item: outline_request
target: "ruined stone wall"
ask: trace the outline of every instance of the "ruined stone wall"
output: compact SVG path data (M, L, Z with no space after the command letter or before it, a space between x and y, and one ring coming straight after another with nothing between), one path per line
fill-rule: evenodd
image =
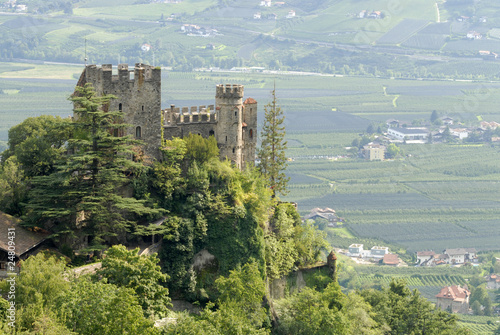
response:
M129 70L128 64L119 64L117 74L113 74L112 66L109 64L105 64L100 67L94 65L90 65L86 67L83 74L85 83L92 83L98 95L112 94L117 97L110 102L109 110L121 110L124 114L124 122L131 125L125 133L145 142L144 150L147 155L153 158L159 158L159 148L161 140L161 116L160 112L161 108L161 69L146 65L137 63L133 70Z

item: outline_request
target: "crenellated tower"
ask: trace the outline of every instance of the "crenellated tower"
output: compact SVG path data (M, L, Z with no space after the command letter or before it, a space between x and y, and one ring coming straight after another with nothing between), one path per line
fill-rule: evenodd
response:
M77 85L82 87L86 83L90 83L94 86L95 90L98 95L104 95L109 94L113 95L117 98L110 101L109 110L119 110L123 112L124 118L123 122L132 125L127 129L125 134L116 134L119 135L130 135L145 142L144 153L152 158L159 158L159 145L161 141L161 113L161 69L150 66L145 64L137 63L133 69L129 69L128 64L119 64L116 73L113 73L112 65L108 64L104 64L100 67L93 65L88 65L83 72Z
M244 90L242 85L231 85L216 85L216 108L217 118L216 137L222 159L227 158L241 169L244 167L243 158L243 92Z

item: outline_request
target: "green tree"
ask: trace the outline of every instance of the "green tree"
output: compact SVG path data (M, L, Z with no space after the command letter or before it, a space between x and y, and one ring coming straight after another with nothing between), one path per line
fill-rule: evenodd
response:
M393 143L390 143L386 150L386 158L395 158L400 152L400 148Z
M186 143L186 150L187 148L186 158L190 161L196 161L199 165L209 161L211 159L219 159L219 151L215 137L211 136L207 139L205 139L200 135L190 133L184 140Z
M141 169L141 163L132 160L133 147L140 143L127 136L119 136L128 125L121 123L122 112L116 111L105 111L112 96L97 96L91 84L86 84L85 87L76 87L76 93L71 99L75 105L75 120L72 124L74 137L68 142L72 153L66 160L65 164L58 166L57 171L50 175L34 178L32 190L25 219L32 226L42 225L50 219L58 224L54 229L59 234L83 233L92 237L92 248L98 250L103 248L106 241L123 240L126 232L131 229L131 225L141 217L158 215L163 211L146 207L145 201L123 196L121 190L130 182L126 175Z
M265 111L265 118L261 133L262 142L261 147L257 152L257 156L260 160L259 169L263 174L268 182L272 192L272 197L275 198L278 193L283 195L287 195L287 184L290 178L285 175L284 171L287 166L287 160L285 153L287 146L287 141L285 141L285 127L283 123L285 119L282 109L277 105L276 92L273 88L272 95L272 101L264 107Z
M93 282L86 278L80 278L73 282L71 289L61 300L59 310L66 321L66 326L70 329L83 335L89 335L100 334L104 335L141 334L159 334L153 325L152 321L145 318L141 307L133 290L129 288L119 287L101 282Z
M71 136L71 118L64 119L57 117L47 115L43 115L38 117L31 117L26 119L21 123L9 129L9 149L2 154L4 161L9 157L16 156L18 161L21 165L25 175L29 177L50 174L55 170L55 166L65 152L65 143Z
M0 210L12 215L18 215L22 214L22 203L26 198L28 187L23 171L16 156L11 156L4 162L3 166L0 166Z
M146 256L142 256L138 255L139 249L127 250L125 246L121 245L115 245L106 251L106 256L102 261L102 267L96 271L95 278L106 278L108 283L113 284L119 287L125 287L133 289L138 298L138 302L142 306L145 316L149 317L153 315L161 317L165 316L168 312L168 308L171 304L168 294L168 289L161 285L168 280L168 275L161 272L161 268L158 264L159 260L156 255Z
M435 110L433 110L430 117L430 121L433 123L435 123L438 119L439 121L439 115L437 111Z

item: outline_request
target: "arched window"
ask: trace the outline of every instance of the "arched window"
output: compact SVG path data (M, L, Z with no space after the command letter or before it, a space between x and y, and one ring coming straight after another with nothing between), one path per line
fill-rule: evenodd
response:
M235 153L235 148L233 146L232 152Z
M144 105L142 105L142 111L144 111Z
M136 138L141 138L142 136L142 131L140 126L137 126L136 129Z
M254 138L253 137L253 131L254 130L250 129L249 134L250 139Z
M235 111L235 116L237 116L237 111Z
M123 108L122 103L119 103L119 111L122 112L123 110Z
M214 136L215 134L213 130L210 130L209 132L209 136Z

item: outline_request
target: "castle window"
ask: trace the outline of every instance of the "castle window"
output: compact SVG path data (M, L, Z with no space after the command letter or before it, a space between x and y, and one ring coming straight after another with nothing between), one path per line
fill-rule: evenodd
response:
M136 138L140 138L142 137L142 133L141 128L139 125L137 128L136 126Z
M144 111L144 105L142 105L142 111Z
M252 140L253 136L253 131L251 128L249 132L249 136Z
M213 130L210 130L209 132L209 136L214 136L215 134Z
M227 135L225 139L226 141L227 143Z
M237 115L237 111L235 111L235 118Z
M119 103L119 111L122 112L123 110L123 108L122 103Z
M235 153L235 148L232 149L233 153Z

